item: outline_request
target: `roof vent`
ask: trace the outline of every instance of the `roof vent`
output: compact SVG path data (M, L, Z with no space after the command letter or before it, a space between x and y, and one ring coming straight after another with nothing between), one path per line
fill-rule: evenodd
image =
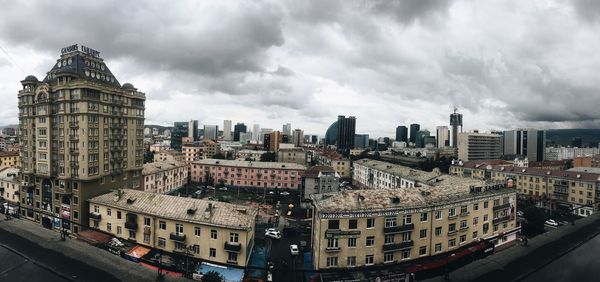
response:
M246 214L247 212L247 210L242 208L238 208L237 211L241 213Z
M191 208L187 209L187 214L190 215L194 215L196 213L197 209L198 208Z
M135 198L131 199L133 198L128 198L127 200L127 204L133 204L134 203L136 199Z
M400 203L400 199L399 197L396 197L392 198L392 203L394 204L398 204Z

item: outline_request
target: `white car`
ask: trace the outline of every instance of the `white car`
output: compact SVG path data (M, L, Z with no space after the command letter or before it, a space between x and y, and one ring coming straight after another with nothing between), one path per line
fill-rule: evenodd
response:
M283 192L281 192L280 195L286 196L290 195L290 193L285 191Z
M551 226L556 227L560 226L559 225L556 221L552 219L549 219L545 221L545 224Z
M215 187L211 186L207 186L206 189L211 190L215 190Z
M220 187L222 188L218 188L218 190L222 191L226 191L229 189L226 187Z
M268 237L275 239L280 239L281 237L281 233L282 232L274 230L276 231L267 231L265 232L265 236Z
M298 255L299 253L299 249L297 245L293 244L291 245L290 246L290 250L292 255Z
M274 191L269 191L268 194L272 194L270 195L274 194Z

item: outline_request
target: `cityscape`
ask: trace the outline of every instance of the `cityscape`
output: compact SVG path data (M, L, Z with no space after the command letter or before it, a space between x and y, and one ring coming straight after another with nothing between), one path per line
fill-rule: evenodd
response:
M9 4L0 25L0 68L0 112L0 281L192 281L221 282L304 281L308 282L401 281L597 281L598 269L595 257L600 245L600 129L594 107L600 96L590 81L597 72L597 55L582 56L596 50L600 7L590 1L544 1L479 4L467 1L406 1L329 1L301 4L287 2L169 3L123 4L123 11L104 19L109 4L63 3L66 8ZM107 21L105 27L90 27L91 35L82 26L70 25L66 32L41 44L52 25L84 22L88 19ZM485 19L511 19L522 25L512 39L512 23L496 26ZM82 11L70 20L48 17L46 10L61 16ZM17 37L6 31L17 28L31 38ZM536 21L549 26L545 31L530 27ZM14 19L18 11L36 23Z

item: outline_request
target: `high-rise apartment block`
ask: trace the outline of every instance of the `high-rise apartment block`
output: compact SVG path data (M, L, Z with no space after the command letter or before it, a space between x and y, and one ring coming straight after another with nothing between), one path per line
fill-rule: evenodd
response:
M482 160L499 159L502 154L502 149L501 142L502 136L497 134L482 133L474 132L472 133L467 132L458 134L458 158L464 161L473 160Z
M76 233L88 225L88 199L115 189L128 188L139 189L144 155L143 139L145 94L139 91L130 83L120 84L111 72L98 52L85 46L73 45L62 49L62 54L42 82L30 74L22 82L23 88L18 94L22 173L21 210L22 216L40 223L47 228L58 228L61 224L65 229Z

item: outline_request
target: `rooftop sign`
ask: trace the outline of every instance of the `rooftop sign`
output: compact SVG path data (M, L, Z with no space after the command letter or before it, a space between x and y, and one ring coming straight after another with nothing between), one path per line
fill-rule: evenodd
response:
M85 53L93 57L100 58L100 52L88 47L82 45L80 46L77 44L73 44L75 45L68 46L61 49L61 54L66 54L79 51L83 53Z

